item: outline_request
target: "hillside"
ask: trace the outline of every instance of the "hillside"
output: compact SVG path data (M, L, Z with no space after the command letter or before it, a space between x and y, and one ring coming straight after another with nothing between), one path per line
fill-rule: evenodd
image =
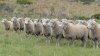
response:
M53 18L66 18L71 17L69 18L76 16L78 16L91 17L92 15L100 13L100 6L97 5L99 4L92 2L94 3L88 4L84 4L81 2L72 2L69 0L40 0L42 1L38 0L33 0L33 3L31 4L17 4L16 0L4 0L6 1L2 1L0 4L1 5L0 8L0 13L1 11L0 16L3 17L10 17L14 16L23 17L27 17L40 18L44 17Z

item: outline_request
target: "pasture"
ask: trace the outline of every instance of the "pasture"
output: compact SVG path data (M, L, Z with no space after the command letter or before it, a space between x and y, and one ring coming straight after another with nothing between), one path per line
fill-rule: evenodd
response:
M77 41L76 42L75 46L68 46L65 40L63 40L61 41L61 45L62 46L58 47L55 45L55 41L53 41L50 43L46 43L46 38L42 36L36 37L32 36L31 38L27 38L24 32L14 33L16 32L6 32L4 29L4 27L0 21L0 56L100 56L100 48L92 48L91 45L87 47L81 47L81 44L78 44L81 42Z

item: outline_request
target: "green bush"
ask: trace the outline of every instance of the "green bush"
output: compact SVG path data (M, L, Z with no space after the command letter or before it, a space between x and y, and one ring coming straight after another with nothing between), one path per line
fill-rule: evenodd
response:
M89 3L96 1L94 0L80 0L85 3L82 4L91 4Z
M91 4L89 3L96 1L94 0L75 0L73 1L79 2L83 2L83 4Z
M91 18L100 19L100 12L99 14L95 14L91 16Z
M33 0L17 0L17 3L20 4L32 4L33 2Z
M90 18L83 16L73 16L72 19L77 20L75 19L80 20L86 20Z

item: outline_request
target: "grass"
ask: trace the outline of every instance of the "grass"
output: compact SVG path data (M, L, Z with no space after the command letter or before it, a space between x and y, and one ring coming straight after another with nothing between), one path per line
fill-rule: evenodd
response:
M55 46L55 42L53 42L49 44L45 42L45 38L41 36L38 38L37 38L33 36L32 36L31 40L30 38L26 38L25 35L25 33L20 33L10 32L6 32L4 29L3 25L0 23L0 56L100 56L100 48L95 48L97 49L87 47L85 48L84 48L80 46L70 47L68 47L66 43L66 46L62 40L61 45L60 47Z

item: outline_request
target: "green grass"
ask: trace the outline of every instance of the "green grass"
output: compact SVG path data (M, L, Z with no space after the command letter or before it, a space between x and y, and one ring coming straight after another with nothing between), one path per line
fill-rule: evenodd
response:
M49 44L47 44L44 37L40 36L39 38L35 38L34 36L30 39L31 38L26 38L25 33L20 33L10 32L6 32L4 29L3 25L0 23L0 56L100 56L100 48L95 48L97 49L86 47L87 48L80 47L82 46L68 47L67 44L65 46L63 40L60 47L57 47L55 44L55 42L53 42Z

